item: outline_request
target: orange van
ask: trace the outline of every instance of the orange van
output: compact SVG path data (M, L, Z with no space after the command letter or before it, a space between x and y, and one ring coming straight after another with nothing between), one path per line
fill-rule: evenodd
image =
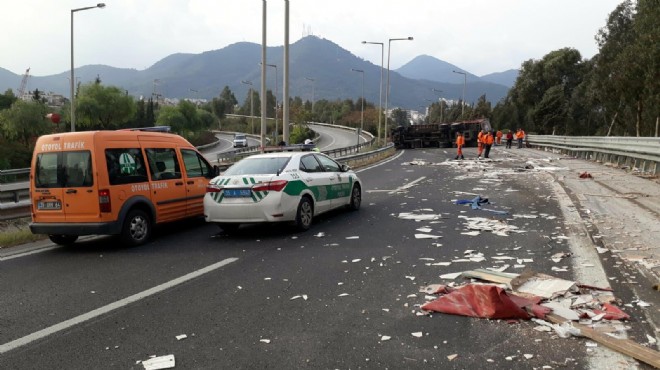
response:
M141 245L150 238L154 224L203 215L203 200L208 182L218 171L184 138L171 133L134 130L113 131L93 131L55 134L42 136L37 140L32 160L30 178L31 210L32 220L30 227L33 234L47 234L53 242L61 245L72 244L82 235L120 235L123 242L129 245Z

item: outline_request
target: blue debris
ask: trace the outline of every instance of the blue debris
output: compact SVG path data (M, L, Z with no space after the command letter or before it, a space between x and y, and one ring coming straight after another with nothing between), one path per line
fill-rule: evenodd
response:
M478 196L473 199L466 199L456 200L455 204L460 205L469 204L473 210L483 210L491 212L500 215L506 215L509 213L506 211L502 211L487 209L480 207L484 204L490 204L488 198L483 198L480 196Z

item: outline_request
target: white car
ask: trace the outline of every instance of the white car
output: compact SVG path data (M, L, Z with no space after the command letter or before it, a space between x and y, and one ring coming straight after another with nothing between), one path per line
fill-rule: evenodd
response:
M247 147L248 145L246 135L242 134L235 134L233 141L233 146L234 148L239 147Z
M204 198L204 214L207 222L216 223L227 233L235 232L241 223L256 223L290 221L300 230L309 229L315 216L327 211L340 207L356 210L360 208L362 197L360 178L346 165L342 165L322 153L305 151L280 152L259 154L248 157L234 164L221 175L211 180Z

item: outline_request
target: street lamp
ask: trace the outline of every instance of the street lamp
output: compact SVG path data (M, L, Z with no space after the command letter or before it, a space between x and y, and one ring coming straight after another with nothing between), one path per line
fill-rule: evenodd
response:
M465 99L466 81L466 73L464 72L452 70L453 73L462 74L464 77L464 84L463 91L462 104L462 108L461 119L464 119L464 115Z
M244 80L240 82L242 83L250 86L249 90L250 100L250 117L251 133L254 134L254 126L253 122L254 118L253 107L253 99L254 93L253 95L252 87L253 85L251 81L246 81Z
M444 103L441 99L441 94L443 91L444 90L440 90L433 88L432 87L432 91L439 93L439 97L438 101L440 105L440 111L441 109L440 116L440 123L444 122L443 121L443 103Z
M275 141L277 141L278 135L278 101L277 97L278 85L278 69L277 65L273 64L266 64L266 66L275 68L275 89L274 93L275 101L275 128L274 137Z
M74 84L75 84L74 71L74 13L80 11L92 9L97 8L102 8L106 7L104 3L99 3L95 6L85 7L81 8L71 9L71 17L70 15L71 29L70 37L71 45L71 53L70 57L71 61L70 82L70 95L71 105L70 109L71 121L71 132L75 132L75 109Z
M382 92L384 64L384 43L380 42L376 42L362 41L362 44L376 44L381 46L381 68L380 73L379 96L379 106L378 123L377 136L378 142L380 145L381 135L381 125L382 105Z
M362 87L361 108L361 120L360 129L355 131L358 131L357 140L357 145L361 144L359 143L360 135L363 129L364 117L364 70L363 70L352 68L351 71L361 73L362 81Z
M315 80L314 78L306 77L304 78L312 82L312 113L314 112L315 94Z
M385 142L387 142L388 132L388 117L387 113L388 109L389 89L390 77L390 66L391 44L392 41L409 40L413 40L413 37L409 37L405 38L393 38L389 39L388 44L388 50L387 73L387 81L385 99L385 117L384 132Z

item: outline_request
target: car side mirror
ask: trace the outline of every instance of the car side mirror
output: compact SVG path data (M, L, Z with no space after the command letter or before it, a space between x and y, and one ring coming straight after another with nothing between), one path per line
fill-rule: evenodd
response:
M341 167L340 168L342 172L346 172L350 170L351 169L350 166L349 166L345 164L341 164Z
M219 176L220 172L220 170L219 166L215 165L214 165L210 172L210 178L213 178Z

